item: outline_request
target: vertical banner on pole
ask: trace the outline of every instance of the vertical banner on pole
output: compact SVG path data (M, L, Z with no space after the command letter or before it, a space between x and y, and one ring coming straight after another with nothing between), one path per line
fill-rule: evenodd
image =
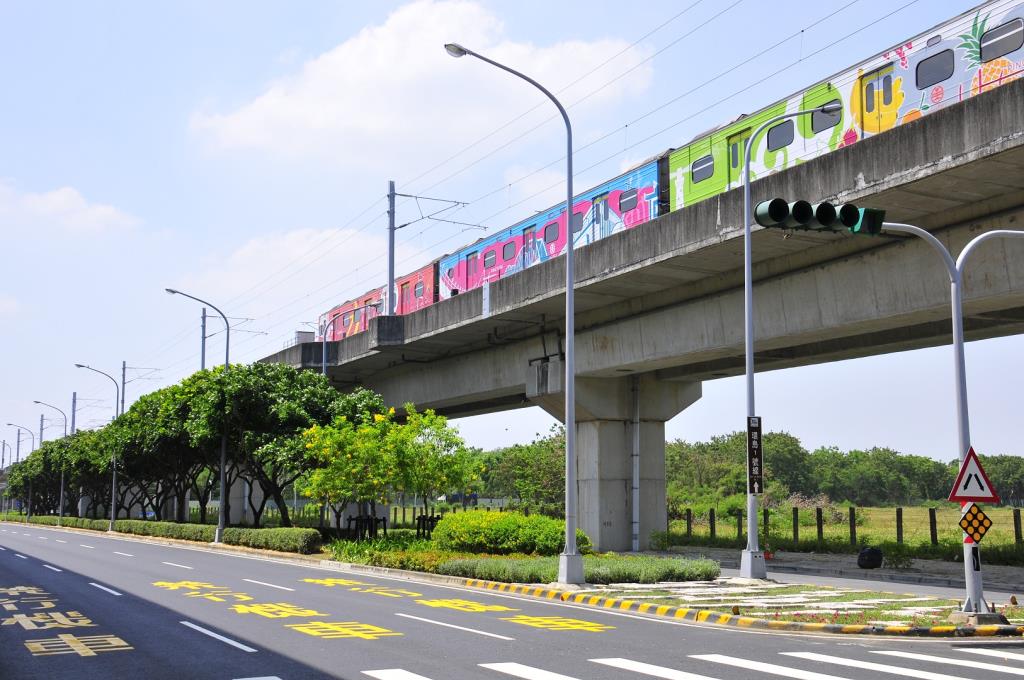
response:
M751 494L763 494L763 453L761 419L755 416L747 417L747 475L748 479L747 492Z

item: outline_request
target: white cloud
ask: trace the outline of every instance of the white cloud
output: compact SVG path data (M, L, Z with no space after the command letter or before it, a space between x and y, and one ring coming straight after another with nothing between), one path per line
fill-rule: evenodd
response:
M322 157L359 166L418 169L430 159L443 158L538 103L538 110L512 126L506 134L516 134L553 115L540 93L472 58L452 59L442 45L454 40L528 74L556 92L592 68L597 71L558 95L567 104L595 92L571 112L574 119L646 90L653 74L647 63L625 77L608 84L616 75L639 64L648 52L632 48L603 67L596 67L629 46L624 40L566 41L545 47L505 39L500 20L477 3L454 0L421 0L395 10L382 25L367 28L332 49L304 63L294 74L272 83L252 100L228 112L196 112L191 119L192 130L216 149L261 151L292 158ZM548 128L561 135L561 122Z
M20 306L17 299L11 295L3 293L0 293L0 319L5 318L9 318L15 316L18 311Z
M0 224L5 232L16 231L52 231L57 230L73 234L88 235L131 229L140 223L139 219L110 205L90 202L77 190L71 187L64 187L41 193L20 193L11 184L0 181Z

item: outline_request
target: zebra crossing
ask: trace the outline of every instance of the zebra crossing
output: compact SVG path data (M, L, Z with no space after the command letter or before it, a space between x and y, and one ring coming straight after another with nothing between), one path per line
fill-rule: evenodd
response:
M725 677L762 678L780 676L798 680L858 680L887 675L925 680L971 680L1007 676L1024 676L1024 646L1014 645L1007 647L951 647L938 654L891 650L867 650L859 657L800 651L779 652L779 659L754 659L717 653L688 655L685 662L675 662L672 667L619 657L587 659L587 664L597 672L599 668L613 669L626 672L614 677L660 678L664 680L721 680ZM525 680L588 680L596 675L585 670L569 675L517 662L478 663L473 677L501 679L510 677ZM399 668L361 671L363 675L379 680L441 680ZM790 666L789 662L803 662L810 665Z

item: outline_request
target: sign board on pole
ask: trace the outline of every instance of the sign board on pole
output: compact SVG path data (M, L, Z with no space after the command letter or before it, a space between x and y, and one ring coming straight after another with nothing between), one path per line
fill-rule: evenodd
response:
M747 493L752 494L762 494L764 489L763 478L763 455L761 421L759 417L748 417L747 438L747 466L748 480Z
M988 517L975 503L971 503L962 516L959 525L968 536L974 543L979 543L992 525L992 521Z
M972 446L961 466L952 490L948 498L949 501L962 503L975 502L982 502L999 503L1000 500L984 470Z

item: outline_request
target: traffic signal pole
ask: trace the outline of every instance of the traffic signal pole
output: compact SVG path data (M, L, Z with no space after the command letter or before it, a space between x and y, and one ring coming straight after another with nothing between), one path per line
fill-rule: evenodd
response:
M946 246L930 232L912 225L886 222L882 225L885 232L910 234L924 240L941 256L950 280L952 329L954 353L955 396L957 419L957 437L958 457L962 465L971 447L971 443L966 376L962 303L964 270L968 259L972 252L985 241L1000 238L1024 238L1024 231L1004 230L995 230L984 233L969 241L955 261ZM991 623L1000 618L1005 623L1005 618L991 610L984 598L979 546L964 533L963 555L966 589L966 597L959 618L971 623Z

